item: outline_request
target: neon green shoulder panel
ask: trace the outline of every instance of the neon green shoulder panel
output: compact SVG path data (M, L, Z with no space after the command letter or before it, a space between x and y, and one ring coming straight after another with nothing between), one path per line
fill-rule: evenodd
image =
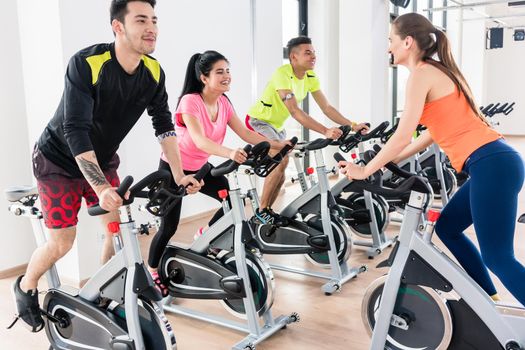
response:
M160 76L161 72L160 65L158 61L150 57L144 55L142 58L143 62L144 60L144 64L148 69L151 73L155 81L158 83L160 82Z
M100 72L102 68L105 63L106 62L111 59L111 56L110 51L107 51L102 54L90 56L86 58L86 60L90 66L92 74L92 84L95 85L98 81L100 74Z

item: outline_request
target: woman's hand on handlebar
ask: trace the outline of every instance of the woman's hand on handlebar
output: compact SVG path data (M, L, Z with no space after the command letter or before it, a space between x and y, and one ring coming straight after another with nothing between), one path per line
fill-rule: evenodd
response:
M123 199L117 192L117 187L106 186L108 187L103 188L97 196L99 197L99 204L101 208L109 212L116 210L123 204ZM127 191L124 197L128 199L131 192Z
M182 177L179 182L179 185L181 185L185 187L188 194L194 194L198 192L204 184L205 183L201 180L202 181L198 181L192 176L194 175L189 175Z
M367 178L369 176L366 176L365 171L365 167L362 167L350 162L343 161L339 161L338 164L341 173L346 176L350 180L362 180Z
M248 155L242 148L237 148L239 149L235 149L230 152L229 158L239 164L243 164L247 159Z
M342 132L340 128L336 127L331 127L333 128L328 128L324 134L325 138L336 140L340 137L342 136Z
M357 124L358 123L353 123L352 126L352 130L356 132L361 132L361 134L366 134L369 130L370 129L369 125L365 123L361 123Z

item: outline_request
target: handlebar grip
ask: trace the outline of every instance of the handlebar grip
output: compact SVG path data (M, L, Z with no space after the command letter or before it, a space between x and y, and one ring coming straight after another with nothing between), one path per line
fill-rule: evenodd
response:
M496 103L488 112L488 116L492 117L497 111L501 104L502 103Z
M392 162L389 162L384 166L394 174L403 178L409 178L416 175L399 167L398 165ZM381 151L381 147L378 145L374 145L373 148L376 153L378 153Z
M210 170L211 175L215 177L227 174L235 170L240 164L237 163L232 160L226 160L226 161L222 163L218 166ZM248 144L242 149L248 154L248 159L249 157L249 153L250 153L252 149L252 145Z
M252 146L251 144L247 144L243 149L246 153L248 153L252 150Z
M286 144L279 152L280 156L283 157L297 144L298 140L298 138L294 136L291 140L290 138L290 143L292 143L292 145L290 145Z
M513 108L509 108L503 112L504 115L508 115L515 109Z
M200 182L210 171L212 167L211 164L207 163L206 163L195 173L193 177L198 181Z
M505 103L499 107L497 113L499 113L507 108L508 104L509 103Z
M123 180L119 186L116 191L119 195L123 200L126 193L131 186L134 180L132 176L126 176Z
M248 158L250 158L250 151L252 156L256 156L263 155L267 154L269 149L270 149L270 145L268 141L264 141L257 144L252 147L249 145L245 146L244 151L248 154ZM250 146L250 149L246 150L247 146Z
M100 205L94 205L96 206L89 207L88 210L88 214L91 216L96 216L106 214L109 212L105 210L100 207Z
M514 110L513 106L515 105L515 102L512 102L509 106L505 108L502 112L504 115L507 115Z
M361 141L365 141L378 137L378 135L382 133L390 124L388 121L383 121L385 122L380 123L377 127L370 131L366 134L363 135Z
M346 161L346 160L339 152L335 152L333 156L336 161L338 162L342 161Z
M132 184L134 180L132 176L126 176L119 186L116 191L123 200L126 193L128 191ZM91 216L95 216L102 215L107 213L109 212L100 207L100 205L94 205L96 206L89 207L88 210L88 214Z
M318 150L324 148L333 142L333 139L327 139L319 138L315 140L306 144L304 148L306 150L313 151Z

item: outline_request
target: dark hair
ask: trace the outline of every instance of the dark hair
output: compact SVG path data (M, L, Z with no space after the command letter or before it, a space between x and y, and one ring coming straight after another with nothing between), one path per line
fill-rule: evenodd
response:
M154 8L156 4L156 0L113 0L111 1L110 10L110 24L116 18L119 22L124 23L124 19L127 13L128 13L127 4L134 1L139 1L143 2L148 3Z
M445 33L437 28L425 17L417 13L407 13L396 18L393 24L396 34L404 39L408 36L412 37L421 51L423 51L422 60L432 65L440 70L448 76L454 83L460 92L463 93L469 105L476 115L488 125L488 123L481 113L474 100L472 92L467 82L456 63L452 55L449 41ZM436 53L439 61L432 58Z
M229 62L224 55L212 50L208 50L203 53L195 53L190 59L187 66L185 78L183 86L177 105L180 103L181 98L185 95L193 93L202 93L204 86L204 84L200 78L201 74L208 77L210 72L215 63L222 60Z
M300 45L305 44L312 44L312 39L306 36L298 36L300 37L296 37L289 40L286 47L287 47L287 53L289 57L291 53L293 49L294 49Z

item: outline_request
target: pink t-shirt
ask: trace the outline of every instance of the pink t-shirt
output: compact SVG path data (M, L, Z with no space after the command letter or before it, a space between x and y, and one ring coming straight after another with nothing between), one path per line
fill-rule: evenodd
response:
M201 126L207 138L218 144L222 144L226 133L227 125L234 112L231 102L223 94L218 101L218 111L216 121L212 122L209 115L203 100L199 93L184 95L181 99L178 107L174 115L174 120L178 143L182 161L183 170L195 171L201 168L207 162L210 155L197 147L194 143L182 119L182 114L186 114L196 118ZM162 160L167 161L166 157L162 153Z

